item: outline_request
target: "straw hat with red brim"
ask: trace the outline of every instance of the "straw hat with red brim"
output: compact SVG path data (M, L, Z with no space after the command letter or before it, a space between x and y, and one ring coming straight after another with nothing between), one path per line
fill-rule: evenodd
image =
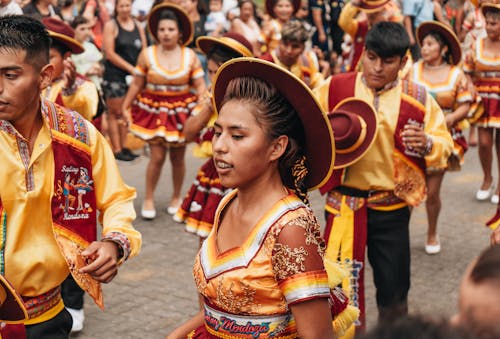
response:
M70 51L74 54L79 54L84 52L84 46L74 39L75 34L73 29L65 22L55 18L50 17L42 19L42 22L46 28L48 32L50 37L54 40L67 46Z
M451 60L450 60L453 65L457 65L461 61L462 53L460 43L457 37L453 31L445 25L439 22L435 21L427 21L420 24L417 28L416 34L419 45L421 46L424 38L430 33L438 33L446 41L448 46L450 50Z
M232 59L220 66L215 77L212 93L212 98L216 112L220 111L227 87L231 80L242 77L251 77L259 79L275 87L286 99L296 111L301 119L305 134L305 153L308 170L308 174L305 179L306 187L311 190L323 185L332 173L335 156L335 146L331 127L328 118L321 108L310 89L297 77L283 68L273 63L261 59L244 57Z
M371 13L376 12L382 10L385 5L391 1L392 0L361 0L357 6L362 11L367 13Z
M274 18L276 18L276 16L274 13L274 8L277 3L280 0L266 0L265 3L266 10L269 15ZM299 9L301 4L301 0L287 0L290 1L292 3L293 9L293 16Z
M230 50L243 57L251 57L253 56L251 43L242 35L237 33L232 32L228 32L221 37L201 36L196 40L196 44L200 50L202 50L204 54L208 54L215 46L219 46Z
M147 23L147 28L149 32L154 38L157 42L158 40L157 33L160 16L163 11L168 10L172 11L178 19L180 26L179 28L182 32L182 45L185 46L189 44L193 39L194 31L193 25L189 18L188 14L180 7L176 5L169 3L156 5L150 12Z
M483 3L481 6L481 10L484 16L488 11L494 10L499 11L500 11L500 4L498 1L496 2L491 1L487 3Z
M23 302L20 296L6 279L3 275L0 275L0 321L20 321L28 318L27 312Z
M328 114L334 133L335 147L335 159L334 168L338 169L346 167L354 163L358 160L369 150L375 139L377 127L377 116L373 106L362 100L353 98L349 98L342 101L336 105L332 112Z

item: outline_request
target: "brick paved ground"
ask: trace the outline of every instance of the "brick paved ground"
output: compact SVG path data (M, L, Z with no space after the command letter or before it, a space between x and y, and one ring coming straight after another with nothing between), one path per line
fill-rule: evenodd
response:
M170 191L170 166L166 164L156 197L156 205L159 216L153 221L136 220L135 226L143 234L143 247L140 255L126 263L120 270L119 274L111 284L104 286L106 310L101 313L88 298L85 306L86 318L84 331L75 337L82 339L115 338L164 338L166 334L197 311L197 300L191 273L192 262L198 247L198 238L184 232L182 226L172 221L165 211ZM481 181L481 173L477 155L477 149L473 148L467 155L465 167L462 172L446 174L442 192L443 205L439 227L443 251L437 256L429 256L424 253L423 247L426 231L426 217L423 205L416 208L412 215L411 228L412 272L412 287L410 291L410 313L420 312L440 317L448 317L456 311L458 284L465 267L489 242L489 231L482 225L494 213L495 207L489 203L481 203L474 200L474 193ZM120 164L124 178L131 185L137 187L138 197L135 204L136 210L140 211L144 185L144 175L147 158L143 156L133 164ZM366 274L368 326L373 326L377 320L371 272L369 268ZM189 154L187 158L188 169L184 190L188 188L201 162ZM312 193L311 200L318 217L322 221L322 198L316 193Z

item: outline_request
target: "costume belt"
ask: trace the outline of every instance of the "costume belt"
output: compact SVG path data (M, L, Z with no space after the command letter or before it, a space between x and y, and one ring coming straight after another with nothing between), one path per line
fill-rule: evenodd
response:
M236 338L275 338L280 339L297 338L295 322L291 313L265 316L239 315L227 313L213 308L209 306L205 302L204 309L205 327L210 334L215 337L229 339Z
M36 318L42 315L56 306L60 303L62 303L61 291L61 287L57 286L56 288L52 289L45 293L38 296L32 297L27 297L23 296L22 298L28 314L30 320L31 319Z
M340 206L342 195L352 197L352 202L348 205L358 205L358 208L353 208L353 210L357 210L363 203L366 198L367 208L378 210L394 210L403 207L407 205L405 201L396 196L392 190L361 190L345 186L340 186L329 192L326 200L327 204L327 211L329 206L336 210L340 210Z

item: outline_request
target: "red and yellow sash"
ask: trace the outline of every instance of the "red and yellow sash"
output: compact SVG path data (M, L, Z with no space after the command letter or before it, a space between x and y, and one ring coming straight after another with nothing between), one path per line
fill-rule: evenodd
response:
M42 113L49 124L52 141L52 148L54 156L54 193L51 200L53 230L56 241L67 263L71 273L79 285L88 292L98 305L102 307L103 302L100 284L87 274L82 274L77 270L87 264L80 254L91 242L96 240L97 234L96 200L91 160L89 131L84 118L75 112L67 110L49 101L42 100ZM0 269L3 276L5 262L4 253L7 228L7 214L0 199ZM30 319L40 315L31 312L29 307L27 307Z

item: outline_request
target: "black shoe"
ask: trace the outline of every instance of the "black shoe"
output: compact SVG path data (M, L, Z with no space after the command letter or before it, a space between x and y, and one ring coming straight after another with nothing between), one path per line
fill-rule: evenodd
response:
M126 154L134 158L134 159L140 156L136 154L131 151L131 150L127 148L123 148L122 151L122 153Z
M127 161L132 161L136 159L132 156L126 153L123 150L119 152L114 154L116 160Z

